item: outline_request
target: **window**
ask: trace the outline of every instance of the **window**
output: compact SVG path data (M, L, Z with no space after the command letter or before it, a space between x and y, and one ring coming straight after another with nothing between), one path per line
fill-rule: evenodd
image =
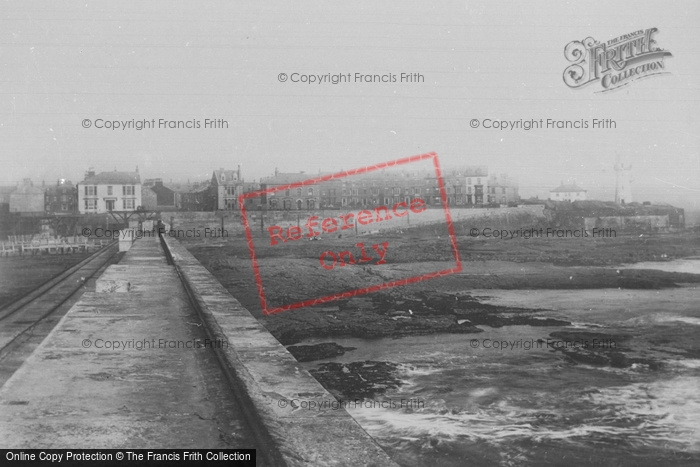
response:
M123 202L123 209L126 210L133 210L135 207L135 200L131 199L124 199Z
M286 196L290 196L290 189L286 189Z
M313 188L308 188L308 196L313 196L314 194Z
M67 206L66 204L62 204L61 208L63 212L64 211L67 211Z
M470 185L472 184L472 180L471 178L467 178L467 184Z
M302 196L302 190L301 188L297 188L297 196ZM299 209L301 209L300 207Z
M124 186L123 187L123 195L128 196L133 196L135 192L135 188L134 186L130 186L126 185Z
M90 186L86 185L85 188L85 195L88 196L96 196L97 192L96 194L96 186Z
M86 210L93 210L97 208L97 200L95 199L85 199L84 201Z
M107 195L112 196L113 194L113 186L108 186L107 189Z
M229 186L230 187L226 187L226 194L229 196L234 196L235 194L235 187Z
M481 185L481 178L477 178L477 185Z

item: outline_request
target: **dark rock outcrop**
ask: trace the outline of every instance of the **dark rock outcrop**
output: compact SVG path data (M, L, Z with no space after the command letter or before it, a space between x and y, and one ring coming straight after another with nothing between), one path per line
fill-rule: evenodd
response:
M336 357L344 354L345 352L357 349L353 347L344 347L331 342L329 343L323 343L312 345L300 345L287 347L287 350L300 362L306 362Z

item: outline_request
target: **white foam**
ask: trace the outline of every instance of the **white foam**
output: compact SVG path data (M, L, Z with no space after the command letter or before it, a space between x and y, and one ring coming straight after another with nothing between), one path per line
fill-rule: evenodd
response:
M549 413L537 410L514 406L505 399L496 404L474 410L450 410L442 399L427 401L425 407L415 411L369 408L348 408L354 418L375 437L389 439L419 439L428 436L454 440L461 439L499 443L518 438L530 438L534 440L562 440L591 436L622 437L647 445L655 443L665 444L670 442L684 444L688 450L700 452L700 443L696 434L700 429L700 400L698 396L700 377L680 377L674 379L650 383L638 383L624 386L602 389L588 395L589 401L600 416L582 418L586 423L564 426L564 414L554 409ZM492 394L498 389L489 388L471 392L463 407L474 407L475 399ZM551 419L552 423L542 424L542 415ZM621 426L620 420L625 420L625 425Z

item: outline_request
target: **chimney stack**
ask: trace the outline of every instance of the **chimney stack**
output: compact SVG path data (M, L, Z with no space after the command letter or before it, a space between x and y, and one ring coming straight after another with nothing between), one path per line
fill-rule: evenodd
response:
M238 181L242 181L241 176L241 164L238 164L238 170L237 168L238 174Z

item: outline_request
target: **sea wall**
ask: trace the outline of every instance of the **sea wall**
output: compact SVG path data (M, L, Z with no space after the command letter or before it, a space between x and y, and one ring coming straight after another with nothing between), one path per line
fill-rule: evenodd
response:
M415 210L398 208L396 213L404 215L398 216L393 213L392 206L388 206L388 212L369 209L373 221L365 225L353 222L363 209L345 210L285 211L274 211L266 212L254 211L248 213L248 222L254 235L267 234L269 228L275 226L285 229L295 226L303 227L310 217L317 216L315 231L321 231L320 224L325 218L333 218L338 225L343 225L342 216L352 213L354 218L349 223L356 225L351 229L344 230L342 234L355 234L360 235L380 231L408 229L428 225L445 225L448 213L442 209L428 208L420 212L416 205ZM162 212L161 219L170 225L173 230L189 231L209 229L224 229L229 236L242 235L245 231L239 211L220 211L216 212ZM544 205L527 205L529 206L502 208L449 208L449 214L453 222L472 221L480 227L484 223L503 225L507 225L512 221L520 220L525 217L529 219L544 219ZM377 218L383 219L377 223Z

